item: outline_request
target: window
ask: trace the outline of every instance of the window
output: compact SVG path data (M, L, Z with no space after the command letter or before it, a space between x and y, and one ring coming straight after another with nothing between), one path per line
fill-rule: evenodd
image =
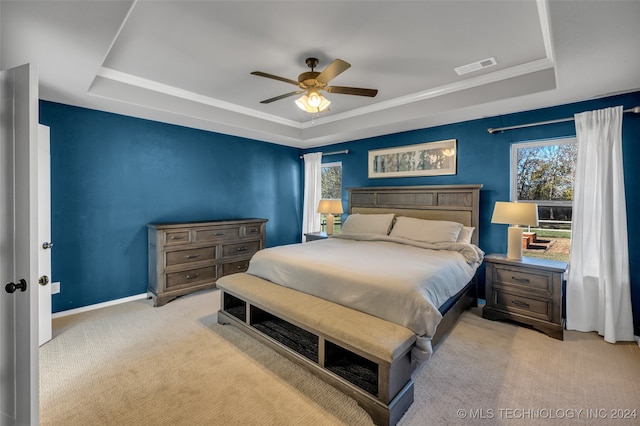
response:
M321 178L321 198L326 199L342 199L342 162L333 162L331 163L323 163L321 170L322 177ZM334 232L338 232L341 228L341 215L336 215L334 223ZM326 223L326 215L322 214L321 217L321 222L324 231L324 226Z
M333 162L331 163L323 163L321 171L322 175L321 192L323 199L342 199L342 162Z
M522 202L534 202L538 204L539 226L524 235L528 238L523 242L524 254L531 257L538 257L569 262L574 174L577 155L577 146L575 138L512 144L512 179L511 188L512 200Z

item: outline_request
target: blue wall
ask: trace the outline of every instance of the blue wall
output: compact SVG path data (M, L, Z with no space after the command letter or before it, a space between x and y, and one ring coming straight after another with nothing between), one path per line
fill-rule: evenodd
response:
M61 282L61 293L53 297L53 311L57 312L143 293L147 290L147 223L259 217L267 219L267 247L300 241L302 193L300 183L299 150L273 144L48 102L40 101L40 122L51 128L51 166L52 240L56 244L52 253L52 280Z
M512 143L576 136L574 121L564 123L520 129L490 135L486 129L571 117L576 113L620 105L626 109L640 105L640 91L636 93L483 119L382 136L307 150L304 152L350 150L348 155L334 155L323 158L324 162L342 161L343 171L343 188L351 187L456 184L483 184L480 197L480 247L486 252L506 252L507 239L505 226L491 224L490 219L495 201L508 201L510 196L510 156ZM367 165L368 150L441 140L457 138L457 174L451 176L369 179ZM640 336L640 240L634 237L640 234L640 219L637 213L640 209L640 175L638 165L640 161L640 114L625 114L623 121L623 151L628 223L632 299L634 314L635 333ZM344 206L347 207L347 190L343 194ZM480 270L480 282L484 284L484 271Z
M147 285L146 223L153 222L206 220L246 217L267 217L267 246L273 246L300 241L303 166L297 149L214 133L42 101L39 121L51 127L52 184L52 239L56 245L52 252L53 280L62 282L62 292L53 298L54 312L144 293ZM629 108L640 105L640 92L630 94L383 136L312 149L306 152L350 149L350 154L325 157L324 162L343 161L343 187L481 183L480 247L487 252L506 252L505 226L491 225L490 218L495 201L509 200L510 151L511 143L574 136L575 128L572 122L521 129L490 135L487 127L499 127L569 117L578 112L619 105ZM367 150L453 138L458 140L458 174L451 176L408 178L367 179ZM623 122L623 141L632 295L636 335L640 333L640 242L632 237L640 233L640 221L634 212L640 211L640 181L637 164L640 160L640 114L625 114Z

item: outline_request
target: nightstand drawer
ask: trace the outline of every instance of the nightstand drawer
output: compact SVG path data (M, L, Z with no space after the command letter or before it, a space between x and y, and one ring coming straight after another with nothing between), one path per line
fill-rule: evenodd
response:
M498 290L494 288L493 295L493 308L510 312L523 314L529 317L536 318L550 322L553 318L553 303L551 299L536 299Z
M494 285L504 284L510 287L513 286L524 289L528 292L537 292L543 295L550 296L553 292L553 283L551 274L535 272L530 269L503 267L496 264L495 270L495 275L493 278Z

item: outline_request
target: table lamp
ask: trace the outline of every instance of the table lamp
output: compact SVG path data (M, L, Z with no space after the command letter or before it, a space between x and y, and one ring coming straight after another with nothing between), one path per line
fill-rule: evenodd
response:
M317 213L326 214L327 225L326 226L326 232L329 236L333 234L334 222L334 213L343 213L342 200L340 199L321 199L318 205Z
M508 240L507 259L522 260L522 240L524 228L518 225L531 226L538 226L538 213L537 204L533 203L503 202L495 202L491 223L506 224L510 225L508 229Z

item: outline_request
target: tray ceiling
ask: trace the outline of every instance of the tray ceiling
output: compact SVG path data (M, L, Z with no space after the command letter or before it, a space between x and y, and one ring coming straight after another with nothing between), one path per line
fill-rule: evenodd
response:
M2 1L0 5L1 31L0 58L3 69L30 61L39 67L41 99L108 111L303 148L577 101L640 88L635 40L639 40L640 2L482 1L254 1L82 1ZM331 101L330 111L313 115L298 110L293 97L262 105L259 101L296 90L291 84L250 75L257 70L295 80L300 73L307 71L306 57L318 57L320 71L338 57L353 65L330 83L335 85L375 88L380 91L375 98L325 93ZM497 65L459 76L454 68L493 57Z

